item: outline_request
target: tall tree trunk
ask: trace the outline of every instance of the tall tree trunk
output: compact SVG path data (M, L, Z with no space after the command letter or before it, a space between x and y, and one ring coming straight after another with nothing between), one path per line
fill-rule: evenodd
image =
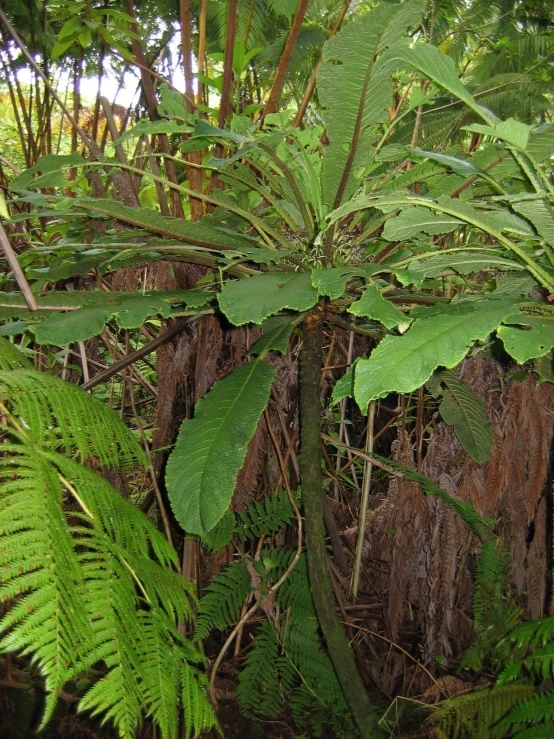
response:
M310 586L318 618L336 674L362 738L368 739L379 735L377 718L357 669L349 644L336 612L336 604L329 572L323 522L321 435L320 431L321 409L321 374L323 343L323 309L319 305L303 324L303 343L300 358L300 403L301 425L300 439L301 455L301 475Z

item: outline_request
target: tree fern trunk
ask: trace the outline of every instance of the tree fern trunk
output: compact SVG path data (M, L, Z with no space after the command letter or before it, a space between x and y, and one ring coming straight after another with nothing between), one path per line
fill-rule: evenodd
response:
M319 306L303 323L304 340L300 360L301 472L310 586L318 618L334 668L361 735L365 739L379 735L376 716L359 674L345 634L336 613L336 607L328 567L323 520L321 450L320 424L321 410L320 386L323 332L323 311Z

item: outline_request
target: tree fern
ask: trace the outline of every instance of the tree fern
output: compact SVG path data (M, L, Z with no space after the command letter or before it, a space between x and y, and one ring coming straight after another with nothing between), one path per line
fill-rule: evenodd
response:
M506 581L508 566L507 557L497 541L487 541L482 544L479 560L476 570L475 587L473 600L474 636L472 643L464 652L461 662L462 667L479 670L485 658L490 657L495 665L501 664L506 659L505 640L510 631L521 617L521 611L506 592Z
M60 448L68 454L77 454L80 459L96 460L104 467L125 468L138 463L145 464L144 452L130 431L108 407L71 384L53 376L26 369L12 371L0 371L0 395L4 397L9 409L16 417L21 419L31 439L45 447Z
M213 628L223 629L237 620L240 609L244 601L249 594L251 579L244 561L238 561L228 566L209 584L199 604L195 635L195 639L204 639Z
M141 458L141 450L115 414L77 388L29 369L0 372L5 417L10 425L2 428L6 438L0 463L0 596L9 606L0 623L0 649L30 655L45 680L47 696L41 727L45 725L55 709L58 690L93 668L102 675L79 701L79 710L89 710L113 722L122 738L131 739L147 713L159 727L162 738L173 739L178 735L180 705L193 714L185 714L185 730L188 737L217 723L204 691L205 682L192 664L202 660L192 643L178 633L177 622L192 618L192 587L172 568L178 563L174 550L143 514L96 473L56 451L56 446L86 458L98 443L102 449L101 461L119 466ZM31 397L22 394L28 388Z
M491 739L503 737L506 730L495 726L520 701L533 695L535 689L528 685L513 685L495 689L480 690L442 702L434 712L429 720L433 728L433 736L437 739Z
M236 515L239 521L236 532L240 541L252 538L258 538L263 535L268 536L278 532L284 526L290 523L294 519L295 514L286 490L282 489L277 494L265 496L261 502L255 501L247 506L246 512L240 512ZM294 491L299 503L299 491Z
M289 694L295 722L300 728L309 724L315 736L322 736L325 727L332 726L338 736L352 737L353 729L348 708L328 655L320 646L318 623L308 583L306 557L302 555L297 565L275 596L280 615L277 623L265 622L250 649L244 670L240 673L237 694L245 708L261 716L276 716L282 705L282 695ZM269 584L277 581L288 567L295 553L289 549L262 555ZM271 652L273 663L267 664Z

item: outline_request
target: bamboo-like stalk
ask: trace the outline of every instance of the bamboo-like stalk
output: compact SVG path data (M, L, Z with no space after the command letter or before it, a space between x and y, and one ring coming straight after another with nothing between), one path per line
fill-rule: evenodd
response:
M228 11L227 34L226 38L222 87L219 116L219 127L224 128L230 109L230 101L233 78L233 73L232 66L237 23L238 8L238 4L237 0L229 0ZM220 181L217 173L213 173L210 185L210 190L220 187ZM214 154L216 158L223 158L224 148L221 143L216 143Z
M138 38L131 38L133 52L141 70L141 80L150 118L154 121L160 118L157 109L158 103L151 73L147 65L142 43L139 36L140 30L136 21L136 14L133 0L124 0L125 10L130 17L134 19L130 26L131 30ZM184 215L180 195L173 188L170 192L172 207L172 215L183 219ZM174 184L178 182L173 164L170 159L164 159L168 181ZM158 139L161 152L170 156L170 149L167 134L159 134Z
M207 10L208 0L202 0L198 22L198 47L197 64L199 74L205 74L205 53L206 41L207 19ZM197 106L203 104L204 100L204 83L199 80L197 81L198 87L196 97Z
M372 462L366 459L364 466L364 472L362 486L362 490L358 520L358 534L355 557L355 561L352 578L352 591L355 598L358 593L364 542L368 502L371 483L372 471ZM366 445L366 451L369 456L373 453L375 411L375 401L371 401L369 405L367 434Z
M262 127L267 115L276 111L283 87L287 71L291 60L294 47L298 39L304 18L309 4L309 0L299 0L292 26L279 62L272 88L268 99L260 117L260 127Z
M190 0L180 0L181 36L181 43L185 81L186 103L189 114L193 112L194 106L191 102L194 98L194 80L192 64L193 59L191 13ZM188 166L187 175L192 190L202 191L202 172L200 168ZM195 197L189 196L192 221L198 221L204 216L204 207L202 201ZM202 158L202 151L188 153L185 157L187 161L201 164Z
M15 278L29 308L32 312L39 309L34 295L32 292L21 267L18 262L17 257L12 247L7 234L1 222L0 223L0 246L14 274Z

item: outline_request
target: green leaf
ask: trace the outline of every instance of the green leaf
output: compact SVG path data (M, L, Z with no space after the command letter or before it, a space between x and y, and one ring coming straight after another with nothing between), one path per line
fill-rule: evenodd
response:
M318 291L319 295L327 296L332 300L338 299L344 295L348 283L354 276L363 276L364 274L362 270L356 268L344 266L334 267L328 269L313 269L311 275L311 280L312 284Z
M448 233L454 230L459 226L463 224L461 220L452 216L440 213L435 213L425 208L419 207L412 207L404 209L398 216L387 219L383 232L383 237L388 240L393 241L400 241L409 239L421 232L432 235L436 235Z
M474 124L462 127L465 130L481 134L495 137L513 146L520 151L524 151L527 147L532 127L514 119L510 118L499 122L494 126L478 124Z
M287 352L290 336L294 327L288 317L281 318L269 319L277 324L269 328L261 338L256 341L249 351L247 355L264 355L269 351L277 351L284 355Z
M13 191L24 190L31 188L64 188L68 185L65 170L71 167L78 167L85 164L85 159L81 156L75 153L68 155L48 155L39 159L36 165L28 169L13 179L10 183L10 188Z
M188 532L203 535L212 529L222 517L229 506L233 493L237 475L244 462L248 444L254 435L259 418L267 404L276 369L266 364L259 358L241 366L224 379L216 383L206 396L197 403L194 418L183 421L175 447L168 460L166 475L166 481L170 502L177 521Z
M150 316L158 315L167 319L171 314L171 308L167 301L160 297L153 294L149 295L133 295L122 299L121 303L117 308L117 322L120 327L126 329L140 328Z
M517 202L512 202L511 204L514 210L529 220L533 225L540 236L550 245L554 247L554 212L551 204L543 200L525 200Z
M175 121L163 119L155 121L143 120L138 123L119 137L117 143L122 144L131 139L139 138L144 135L171 134L183 135L191 132L192 126L183 124Z
M459 379L456 373L448 370L440 373L440 377L449 390L444 394L439 410L445 422L454 427L454 431L463 448L477 463L482 464L489 459L492 448L492 427L489 422L484 404L477 396L471 387Z
M266 318L284 309L299 311L304 311L315 305L318 299L318 293L311 283L309 273L279 272L275 271L237 281L231 280L226 282L219 296L219 306L228 319L235 325L242 325L246 323L254 323L259 324Z
M456 157L435 152L427 151L419 149L413 149L411 153L415 156L420 157L424 157L429 160L435 161L450 169L455 173L463 177L468 178L474 176L487 176L484 171L469 161L460 159Z
M323 200L329 208L335 207L351 196L361 183L368 164L372 158L372 126L385 123L389 120L388 108L392 101L392 86L388 75L374 76L373 71L376 58L389 46L396 43L409 27L419 23L424 7L419 1L403 5L382 3L374 10L342 28L323 48L322 62L317 75L319 99L330 143L326 148L323 166Z
M81 198L75 203L75 207L107 216L161 235L167 238L176 239L183 242L216 251L223 251L227 249L234 249L239 251L242 245L252 248L256 244L252 240L230 232L226 229L220 229L197 222L166 216L147 208L133 208L127 207L115 201L90 198Z
M169 85L164 83L160 87L160 93L161 101L158 106L158 111L160 115L175 119L175 118L191 122L192 115L187 111L186 102L183 94L170 88Z
M418 258L411 262L408 267L411 274L420 278L428 277L430 278L438 276L448 270L453 270L461 274L473 274L481 271L495 269L507 271L523 271L524 267L516 262L503 258L488 250L471 252L460 252L440 254L426 258Z
M530 275L526 273L518 273L510 271L496 279L496 288L493 293L496 295L528 296L538 285L537 281Z
M35 328L35 337L38 344L51 344L59 346L63 346L75 341L84 341L101 333L105 325L116 313L115 306L96 306L92 307L86 307L66 313L54 313Z
M520 328L504 325L498 329L497 334L502 341L506 350L520 365L530 360L546 355L554 346L554 320L546 316L532 316L521 313L512 315L505 318L504 323L522 324Z
M215 553L219 551L229 543L236 527L236 520L235 515L229 508L213 529L206 534L200 537L201 545L210 553Z
M381 322L387 329L391 329L400 324L408 322L412 320L399 310L389 301L382 297L381 292L374 285L370 285L365 288L361 299L352 304L349 308L349 312L357 316L363 316Z
M477 103L458 77L455 65L452 58L441 53L437 47L423 42L417 43L412 46L407 42L397 45L384 54L377 63L375 73L388 76L400 69L417 70L462 101L482 118L489 122L491 118Z
M347 397L351 398L354 397L354 377L356 360L352 366L347 371L344 376L337 380L334 387L330 403L331 406L335 405L340 402L343 398Z
M513 302L509 300L481 300L474 302L458 303L447 306L434 306L430 317L417 320L403 336L387 336L367 359L360 359L356 365L355 378L355 396L360 409L366 409L370 401L385 396L391 392L408 393L421 387L439 366L452 368L462 360L475 340L484 340L513 310Z

